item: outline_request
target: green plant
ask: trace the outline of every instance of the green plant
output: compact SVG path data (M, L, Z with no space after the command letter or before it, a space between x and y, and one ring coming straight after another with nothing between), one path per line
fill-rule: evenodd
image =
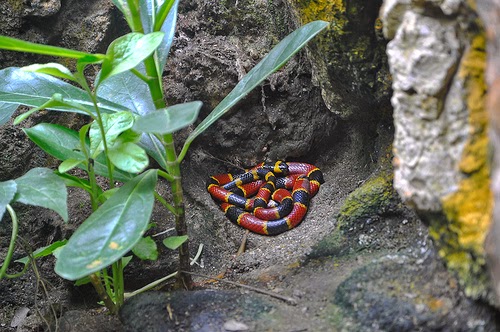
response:
M93 54L51 46L36 44L0 36L0 48L7 50L43 54L76 60L76 70L72 71L58 63L36 64L22 68L7 68L0 71L0 124L6 123L20 104L34 108L14 119L16 125L38 110L82 113L90 117L91 122L77 131L55 124L41 123L24 130L28 137L47 153L61 161L57 171L42 168L33 170L20 178L0 183L0 219L6 210L11 216L13 227L9 251L0 271L0 278L16 276L6 273L13 253L18 227L17 217L11 206L13 202L35 205L55 210L66 221L68 217L65 185L81 188L89 193L93 213L84 221L67 242L63 241L37 251L22 261L26 266L29 260L54 252L57 258L55 272L68 280L90 280L109 310L116 313L124 299L123 270L129 258L123 257L131 250L142 258L155 258L156 244L149 238L143 238L149 222L155 198L175 215L177 236L166 242L167 247L179 249L178 285L190 288L190 275L180 272L189 270L189 258L180 165L194 139L272 73L277 70L313 37L327 26L326 22L318 21L307 24L286 37L259 63L255 66L204 120L200 122L187 138L179 154L175 150L172 133L195 122L202 104L197 101L166 107L161 77L173 38L179 0L112 0L124 16L132 32L113 41L105 54ZM174 201L170 203L156 192L158 176L169 182ZM83 72L90 65L101 65L100 71L91 85ZM85 170L87 177L81 178L67 173L75 167ZM160 165L160 169L147 169L150 156ZM98 182L98 176L106 177L108 190L103 189ZM124 184L115 188L115 180Z

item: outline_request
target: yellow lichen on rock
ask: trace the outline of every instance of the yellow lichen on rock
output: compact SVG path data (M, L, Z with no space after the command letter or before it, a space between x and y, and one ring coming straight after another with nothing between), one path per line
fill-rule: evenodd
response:
M447 229L438 229L431 227L430 234L443 245L440 250L440 254L445 258L449 267L457 271L460 278L464 281L468 295L475 297L485 294L485 287L475 278L484 273L484 240L492 220L493 197L490 188L490 166L488 162L488 120L485 106L486 84L484 78L484 74L486 59L484 34L479 34L473 38L469 51L463 57L459 71L459 76L465 82L466 100L469 116L470 137L464 149L459 167L464 177L459 183L457 190L442 200L444 213L448 221ZM447 237L442 235L451 232Z
M304 24L315 20L320 19L327 21L331 21L334 17L336 12L345 13L346 8L343 0L296 0L292 2L294 2L300 10L300 14Z
M333 23L330 28L336 31L342 31L344 26L347 22L347 18L345 17L346 7L344 0L291 0L290 2L295 5L299 14L302 25L315 20L322 20Z

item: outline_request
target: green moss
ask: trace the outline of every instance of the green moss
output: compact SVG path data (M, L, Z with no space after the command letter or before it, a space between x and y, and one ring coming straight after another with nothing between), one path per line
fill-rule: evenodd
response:
M337 225L336 229L330 234L326 236L313 247L311 252L308 256L312 259L323 257L332 256L340 257L341 256L348 256L349 252L349 248L348 241L342 230Z
M393 173L390 171L385 171L380 174L367 180L363 185L348 195L338 215L338 221L341 228L347 227L353 222L362 218L366 218L381 212L384 208L390 204L391 200L395 195L392 183L393 181Z
M14 12L19 13L23 10L24 6L24 1L22 0L7 0L8 3L10 7Z
M385 166L384 170L369 178L365 183L348 195L337 216L337 227L333 232L325 237L313 247L312 251L309 255L310 258L315 258L335 255L337 257L343 256L348 257L358 251L358 244L352 243L353 239L346 235L351 228L371 217L382 214L389 207L394 205L397 196L393 188L393 175L388 158L385 160L381 161L381 165Z

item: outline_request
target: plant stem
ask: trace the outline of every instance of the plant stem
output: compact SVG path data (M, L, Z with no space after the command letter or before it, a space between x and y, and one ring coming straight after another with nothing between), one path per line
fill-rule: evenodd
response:
M156 20L154 24L153 31L160 31L175 1L173 0L168 1L168 0L162 4L158 10L159 15L156 18Z
M12 207L8 204L7 204L6 208L10 215L12 222L12 229L11 238L7 254L5 259L1 267L0 272L0 281L6 274L7 276L6 271L9 265L13 255L15 246L15 242L17 238L18 232L18 221L17 216L15 212Z
M96 113L96 121L99 127L100 132L102 140L104 152L104 154L106 158L106 163L108 171L109 185L109 189L113 189L115 185L114 183L113 174L113 166L108 156L109 156L108 151L108 147L107 143L104 129L101 114L99 108L97 104L97 99L95 95L95 94L90 92L90 95L94 104L95 109Z
M176 213L176 212L175 208L164 199L161 195L156 192L154 192L154 195L157 200L166 208L175 215Z
M172 177L171 182L175 213L176 231L178 236L187 235L187 226L185 220L185 215L183 199L183 193L181 179L180 164L177 160L177 155L175 149L174 139L172 134L167 134L162 136L164 145L167 163L167 172ZM159 78L157 66L153 54L145 60L146 75L152 79L148 83L151 95L156 108L159 109L166 107L162 86L161 76ZM188 240L179 247L179 267L177 277L176 288L192 288L192 276L181 271L190 271L189 248Z
M126 18L128 23L130 27L133 32L137 32L144 33L143 27L142 24L140 17L140 11L138 5L138 1L134 0L126 0L127 4L126 7L128 7L130 11L130 15L126 15Z
M115 297L115 304L117 308L117 311L123 305L124 301L124 287L123 268L122 259L119 259L118 261L112 264L113 280L113 285Z
M91 99L96 113L95 120L98 125L102 140L105 158L108 171L109 185L110 189L114 188L115 184L114 185L113 172L113 166L108 156L108 148L104 129L100 110L98 106L97 97L95 93L90 88L87 82L83 72L83 67L82 70L74 74L76 75L79 83L84 89L87 93Z
M158 170L158 175L162 177L168 181L170 182L174 181L174 177L169 174L166 172L162 170Z
M89 180L91 187L91 192L90 197L91 201L92 211L96 211L98 208L98 187L94 169L93 162L92 160L89 160L88 165L88 169L87 169Z
M109 309L112 314L116 314L118 312L118 308L109 296L102 284L101 279L98 275L94 273L89 276L92 283L102 301L104 302L105 306Z

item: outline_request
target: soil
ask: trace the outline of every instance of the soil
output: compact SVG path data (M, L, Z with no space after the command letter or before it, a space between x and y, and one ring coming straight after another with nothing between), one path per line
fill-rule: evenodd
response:
M173 281L167 281L154 291L130 298L118 317L110 316L100 304L90 285L77 287L53 274L54 257L45 257L19 279L0 280L0 330L5 331L396 331L494 331L500 328L494 309L465 297L455 279L442 264L427 236L426 226L390 191L390 200L381 204L377 192L370 194L369 182L387 172L391 157L389 153L393 135L391 112L381 106L364 110L363 114L374 113L369 117L346 120L328 110L322 100L322 91L312 83L311 66L306 53L302 52L194 142L182 166L186 213L192 257L202 243L203 249L198 263L193 265L193 272L211 277L195 276L195 292L172 291ZM293 26L293 18L280 9L282 2L236 1L239 6L226 6L220 2L186 0L179 12L178 30L172 50L172 66L163 74L170 104L200 99L205 103L200 118L204 117L275 42L286 34L279 26ZM307 217L297 228L273 237L248 234L246 252L235 257L246 230L229 222L206 192L205 182L211 175L252 166L262 161L278 160L310 162L322 169L326 181L312 201ZM89 215L90 207L85 193L72 188L69 192L70 221L65 225L54 212L16 205L21 221L20 240L14 259L25 256L26 252L70 236L79 223ZM158 261L141 261L136 258L126 267L126 291L132 291L176 271L176 254L161 246L162 239L172 234L173 216L156 205L152 220L157 225L148 231L160 246ZM9 124L0 130L0 181L15 178L34 166L56 167L57 162L47 157L27 140L22 131ZM91 30L92 42L85 42L83 49L102 50L109 38L122 32L123 24L107 2L94 0L86 22L101 22L105 15L113 24L113 30L105 23ZM49 114L41 114L22 125L30 126L42 121L62 123L77 128L85 119ZM339 213L355 198L356 189L369 196L350 219ZM7 217L0 222L0 258L5 255L10 237L10 223ZM50 27L45 30L40 17L26 28L26 32L50 41ZM70 19L69 28L63 29L63 23L54 24L70 47L79 41L68 34L82 29ZM221 275L227 280L285 297L288 301L209 278ZM68 22L74 1L62 2L59 16ZM158 190L168 201L171 195L167 183L161 183ZM176 134L177 141L182 142L192 127ZM15 60L9 55L2 58L7 64ZM380 105L387 105L387 95L383 99ZM11 273L20 268L14 263Z

